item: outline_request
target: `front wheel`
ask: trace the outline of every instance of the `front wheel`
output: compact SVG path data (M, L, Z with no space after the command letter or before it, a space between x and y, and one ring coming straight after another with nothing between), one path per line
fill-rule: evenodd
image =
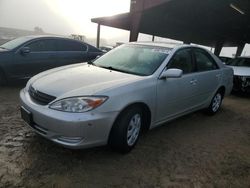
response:
M138 107L133 107L124 111L118 118L113 126L113 127L110 134L109 143L112 148L113 149L120 152L125 153L129 152L136 144L139 138L142 126L143 120L142 110Z
M207 112L209 115L213 115L217 113L219 110L221 106L223 98L222 92L220 91L218 91L214 96L212 99L212 100L209 107L207 108Z

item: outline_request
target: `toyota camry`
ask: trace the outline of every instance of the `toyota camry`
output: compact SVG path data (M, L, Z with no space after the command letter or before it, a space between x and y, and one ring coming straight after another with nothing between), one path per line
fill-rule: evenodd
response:
M35 132L52 141L69 148L84 148L109 144L114 149L121 152L129 152L136 144L143 130L151 129L176 118L198 110L205 109L208 114L214 114L219 111L224 96L231 92L233 81L233 70L225 65L214 55L205 49L189 45L182 45L171 48L162 43L128 43L110 51L92 63L86 64L78 64L52 69L39 74L30 79L25 88L20 92L22 117Z

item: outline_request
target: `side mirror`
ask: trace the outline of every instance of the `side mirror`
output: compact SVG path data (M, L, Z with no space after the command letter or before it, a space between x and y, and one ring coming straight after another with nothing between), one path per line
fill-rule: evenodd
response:
M183 71L180 69L176 69L172 68L174 69L170 68L172 69L167 69L167 70L163 72L159 78L160 79L174 78L178 78L182 77Z
M30 53L30 48L28 47L23 47L22 49L21 47L20 53L24 55Z

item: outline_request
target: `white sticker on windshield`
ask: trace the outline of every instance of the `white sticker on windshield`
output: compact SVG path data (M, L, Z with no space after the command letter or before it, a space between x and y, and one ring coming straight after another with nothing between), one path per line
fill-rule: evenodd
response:
M162 49L158 48L156 49L152 49L152 52L156 52L160 53L169 54L171 50L169 49Z

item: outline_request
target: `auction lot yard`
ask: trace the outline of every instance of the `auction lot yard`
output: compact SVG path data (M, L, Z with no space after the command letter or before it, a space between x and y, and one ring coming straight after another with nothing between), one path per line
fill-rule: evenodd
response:
M204 115L201 111L191 114L148 132L142 136L138 144L131 153L124 155L119 154L112 151L107 147L102 147L85 150L73 150L65 149L37 135L21 120L19 110L19 91L23 86L0 87L0 187L192 187L196 188L203 187L250 187L250 97L234 95L225 98L221 111L216 115L211 117Z

